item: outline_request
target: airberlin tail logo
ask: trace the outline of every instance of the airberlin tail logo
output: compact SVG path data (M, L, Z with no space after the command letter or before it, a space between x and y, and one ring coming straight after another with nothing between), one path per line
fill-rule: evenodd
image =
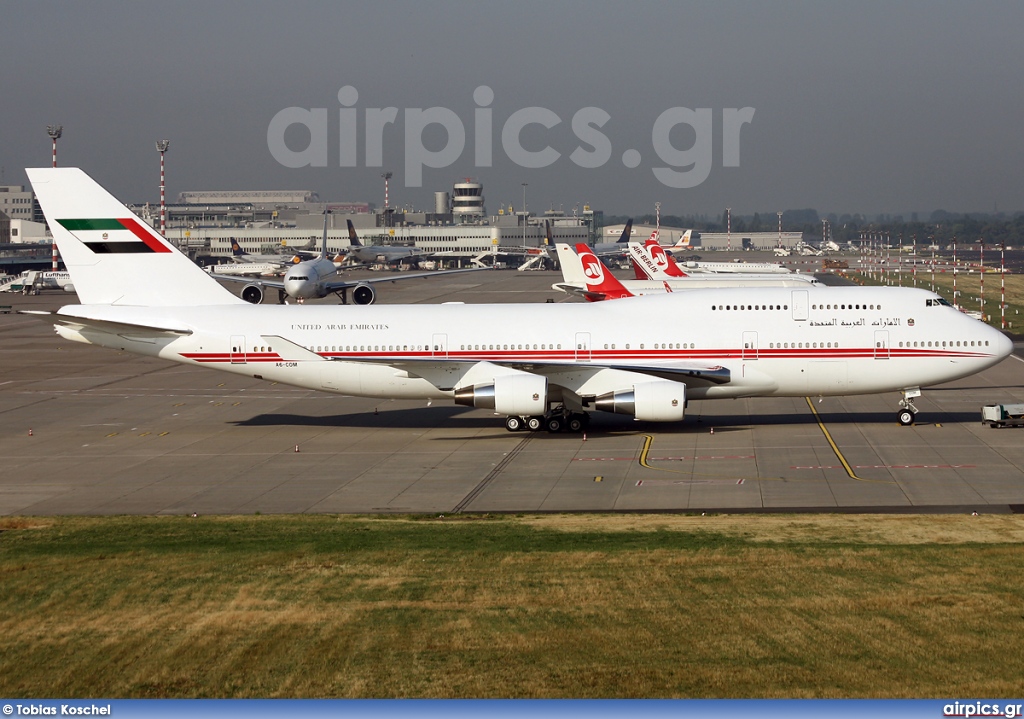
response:
M87 219L61 219L57 222L96 254L145 253L169 253L172 249L153 233L144 227L135 218L122 218L100 219L91 218Z
M603 274L599 260L592 254L587 253L580 256L580 259L583 265L583 270L585 275L588 279L593 281L592 284L600 284L603 280Z
M654 245L649 245L650 251L656 264L663 269L669 265L663 248L656 244Z

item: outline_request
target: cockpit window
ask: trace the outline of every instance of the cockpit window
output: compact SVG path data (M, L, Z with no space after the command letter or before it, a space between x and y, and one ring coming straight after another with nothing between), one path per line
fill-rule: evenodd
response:
M946 300L942 298L936 298L932 299L926 299L926 306L945 306L952 307L952 304Z

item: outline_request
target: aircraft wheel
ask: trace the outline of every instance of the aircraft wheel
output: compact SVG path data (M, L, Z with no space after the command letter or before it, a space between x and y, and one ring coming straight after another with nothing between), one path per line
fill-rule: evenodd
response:
M589 422L589 415L585 414L574 413L569 419L567 425L568 430L575 433L579 433L586 429Z
M526 427L531 431L536 431L540 430L543 426L544 422L543 417L539 416L532 416L526 419Z
M506 429L511 432L521 431L524 427L524 423L521 417L517 416L510 416L506 418L505 423Z
M907 409L903 409L898 412L898 421L901 426L910 426L914 424L915 417L913 412Z
M549 433L557 433L563 431L565 424L563 417L559 415L554 415L547 418L546 423L546 428Z

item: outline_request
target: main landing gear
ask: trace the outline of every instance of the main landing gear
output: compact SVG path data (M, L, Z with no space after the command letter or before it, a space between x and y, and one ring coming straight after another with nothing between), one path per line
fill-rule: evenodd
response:
M544 416L508 416L505 421L506 430L513 432L522 430L537 431L545 429L550 433L557 433L565 431L576 433L583 432L589 424L589 414L573 412L562 409L551 412Z
M897 416L898 423L903 426L910 426L914 424L916 416L919 410L913 403L913 399L921 396L921 391L918 387L902 391L903 398L899 402L900 409Z

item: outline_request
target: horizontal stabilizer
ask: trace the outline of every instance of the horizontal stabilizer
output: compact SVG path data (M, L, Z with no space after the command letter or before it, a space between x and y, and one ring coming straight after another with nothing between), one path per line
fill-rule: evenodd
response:
M192 329L118 322L48 312L23 310L18 313L31 316L37 319L77 331L84 330L92 330L117 335L130 335L134 337L150 337L155 338L175 336L187 336L193 334Z

